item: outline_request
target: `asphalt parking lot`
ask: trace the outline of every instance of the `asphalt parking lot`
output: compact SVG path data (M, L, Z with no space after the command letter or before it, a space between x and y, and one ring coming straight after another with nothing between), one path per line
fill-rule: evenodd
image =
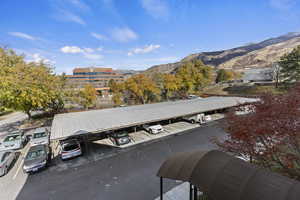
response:
M188 122L182 121L164 125L164 131L161 133L156 135L150 134L144 130L128 133L132 139L132 143L119 147L116 146L108 139L89 142L88 147L89 148L83 148L84 153L83 156L65 161L60 159L58 154L54 155L49 167L45 170L29 176L22 171L23 158L30 147L28 143L23 149L19 151L17 159L12 166L7 175L0 177L0 188L2 192L0 194L0 199L14 199L18 193L23 187L27 179L31 177L41 176L38 174L45 174L58 173L76 169L77 170L85 166L98 162L104 161L129 152L133 152L140 148L153 145L156 143L170 139L176 136L182 136L192 131L211 126L217 122L212 122L202 125L196 124L192 124ZM30 132L25 133L30 135ZM89 152L84 152L87 149ZM59 151L52 151L57 153Z
M142 145L138 145L134 148L129 148L125 151L120 151L116 154L106 158L93 162L89 162L82 166L68 168L64 170L52 169L54 170L46 170L29 176L19 173L13 181L11 172L5 179L1 179L1 190L8 188L0 197L2 199L28 199L32 200L39 199L53 199L57 200L64 199L102 199L107 200L133 199L154 200L159 194L159 178L156 177L156 173L159 167L165 159L173 153L194 150L209 150L217 147L209 141L213 136L220 137L224 137L224 131L218 127L217 122L214 122L209 125L188 130L172 137L167 137L152 143L146 143ZM167 191L180 183L173 181L165 181L165 190Z

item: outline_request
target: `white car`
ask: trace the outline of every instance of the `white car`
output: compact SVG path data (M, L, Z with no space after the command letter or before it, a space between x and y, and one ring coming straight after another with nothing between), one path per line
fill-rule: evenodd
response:
M23 148L26 141L26 137L24 135L23 131L15 131L5 136L5 138L4 138L1 146L1 150L16 150L21 149Z
M44 144L48 145L49 143L49 132L47 128L43 127L41 128L39 128L35 129L32 135L31 141L30 142L31 146L36 145Z
M12 164L15 159L16 159L16 155L14 151L13 151L7 150L9 151L1 151L0 154L0 176L5 176L3 175L7 174L8 170Z
M147 125L143 125L143 128L148 132L151 134L157 134L165 130L163 128L161 125L157 124L158 125L151 125L153 126Z

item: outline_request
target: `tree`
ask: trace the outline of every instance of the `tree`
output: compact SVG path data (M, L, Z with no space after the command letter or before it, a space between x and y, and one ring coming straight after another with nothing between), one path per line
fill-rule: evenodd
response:
M163 80L162 85L162 89L161 89L163 97L167 100L171 97L173 93L177 91L179 87L179 81L176 77L175 75L171 74L163 74L162 78Z
M113 98L112 99L115 105L121 105L123 101L122 98L123 94L122 94L124 90L124 84L122 83L118 83L112 79L109 82L110 91L113 95Z
M143 74L138 74L128 78L125 82L125 90L132 96L135 101L143 104L151 102L156 100L157 99L160 92L159 88L155 85L155 84L150 78Z
M216 83L224 82L226 81L233 80L235 76L234 72L229 70L221 69L217 71Z
M80 93L81 101L81 103L86 109L90 107L94 106L97 98L97 92L95 88L90 84L86 84L84 88Z
M235 111L230 112L226 117L225 128L228 135L224 141L216 140L215 141L223 150L248 158L255 163L289 176L300 180L300 108L300 83L286 94L285 95L275 96L271 94L266 94L260 98L260 101L246 105L240 108L241 109L247 108L249 114L241 115L236 115Z
M280 69L281 79L282 79L284 83L291 83L295 82L300 81L300 45L294 49L288 54L286 54L279 59L281 60L277 63L280 65Z
M33 62L29 63L24 62L23 57L16 55L12 50L0 49L0 77L1 81L0 88L0 101L2 105L8 108L24 111L30 119L31 115L31 111L38 109L50 110L55 109L60 109L63 105L62 98L63 92L61 92L63 84L63 80L52 72L52 68L42 62L38 63Z
M175 75L178 80L180 87L179 86L179 91L183 97L188 95L188 93L196 92L200 90L212 82L212 71L211 67L204 65L201 61L197 60L198 61L188 62L185 63L181 66L180 66Z

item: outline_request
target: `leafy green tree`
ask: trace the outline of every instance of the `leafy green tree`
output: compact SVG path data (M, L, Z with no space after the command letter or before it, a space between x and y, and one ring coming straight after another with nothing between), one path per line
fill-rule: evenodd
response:
M280 76L283 82L288 83L296 82L300 80L300 44L299 46L292 50L293 51L288 54L283 55L278 63L280 66Z
M143 74L137 74L127 79L125 83L125 90L132 96L135 101L143 104L151 102L156 100L158 97L160 93L160 91L159 89L151 79L147 76Z
M112 99L115 105L121 105L123 102L123 95L124 87L124 83L118 83L114 80L112 78L109 82L110 91L113 95Z
M220 69L219 71L218 69L216 80L217 83L223 82L227 81L232 80L235 78L235 74L232 70Z
M205 65L200 61L196 61L192 62L187 62L185 63L177 70L175 75L178 80L179 86L179 92L180 92L182 96L187 96L189 92L190 93L196 92L200 90L212 82L212 71L211 67Z
M90 84L86 84L83 90L81 92L80 90L81 103L86 109L90 107L96 106L95 105L97 97L97 92L95 88Z
M28 63L24 62L23 57L16 55L12 50L0 49L0 61L1 65L0 70L0 77L1 81L0 86L0 101L3 106L16 110L24 111L30 119L31 115L31 111L38 109L51 110L57 110L64 106L62 98L63 92L61 92L63 85L63 80L58 76L53 73L51 68L42 62L38 63Z
M163 81L162 86L163 84L162 91L161 89L163 97L168 100L173 94L175 92L179 89L179 81L175 75L171 74L163 74Z

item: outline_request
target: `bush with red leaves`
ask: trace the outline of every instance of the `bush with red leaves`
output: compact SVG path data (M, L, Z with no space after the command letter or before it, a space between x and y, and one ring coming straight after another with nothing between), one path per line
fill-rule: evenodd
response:
M296 179L300 180L300 84L298 84L284 95L279 95L265 94L260 97L260 101L242 106L241 109L247 107L248 114L241 115L237 115L236 109L228 113L224 125L228 135L223 141L215 140L218 146L223 150L248 159L252 162L283 174Z

